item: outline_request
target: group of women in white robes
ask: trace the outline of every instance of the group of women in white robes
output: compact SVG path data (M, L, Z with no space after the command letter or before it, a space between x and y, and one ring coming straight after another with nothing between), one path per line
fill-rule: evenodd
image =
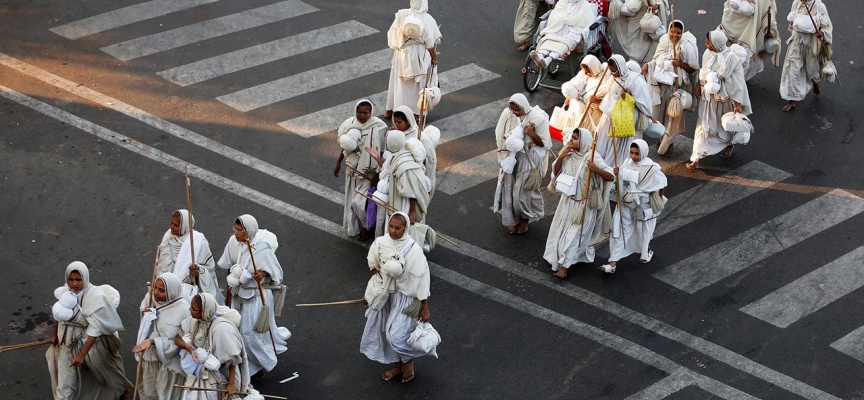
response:
M84 263L76 261L69 264L65 270L66 284L54 291L59 302L51 310L56 322L52 337L52 345L46 353L54 400L92 399L97 400L114 400L131 394L132 385L125 376L122 359L119 353L120 341L117 333L123 330L123 324L116 310L120 300L119 293L106 285L100 286L91 284L89 269Z
M541 180L548 172L548 155L552 145L549 129L549 115L538 106L532 107L524 95L518 93L511 96L507 108L503 110L495 129L496 143L498 147L498 159L502 166L499 172L495 195L493 201L493 211L501 214L503 224L510 235L527 233L529 223L535 222L544 216L544 202L541 192ZM505 142L512 137L516 140L521 140L521 146L509 151Z

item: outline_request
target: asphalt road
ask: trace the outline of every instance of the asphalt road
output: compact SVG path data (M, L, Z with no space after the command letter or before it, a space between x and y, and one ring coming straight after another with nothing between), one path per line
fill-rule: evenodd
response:
M834 52L843 85L823 85L820 98L810 97L786 114L777 90L781 69L771 67L749 82L756 130L749 146L738 146L732 159L706 158L702 172L684 169L685 151L660 161L669 178L670 207L658 225L654 260L645 266L628 257L610 277L597 270L602 261L572 269L568 282L553 281L541 256L552 215L531 226L527 236L508 236L491 210L495 167L486 168L501 100L523 90L520 70L525 57L512 42L512 23L517 1L432 2L430 12L442 26L441 69L445 98L429 118L448 139L438 148L440 181L428 222L463 247L441 244L428 257L432 265L432 321L443 337L438 359L419 359L416 379L407 386L377 378L385 368L357 352L364 320L362 306L298 309L292 304L358 298L366 285L365 247L340 230L342 179L331 176L337 148L332 123L349 117L354 100L386 91L389 70L377 65L394 12L408 1L139 1L0 1L0 261L5 275L0 315L10 329L0 331L2 346L47 338L53 289L63 283L63 268L74 259L88 263L94 283L109 283L121 291L125 371L132 380L136 366L130 352L138 326L137 307L150 273L155 250L174 210L186 207L182 169L189 167L198 229L208 236L215 256L220 256L235 217L248 212L280 238L279 256L289 289L286 311L278 321L294 333L276 369L257 386L262 392L296 398L518 398L643 399L738 398L797 399L864 398L864 310L863 187L859 165L864 146L858 132L857 102L863 91L857 81L861 6L858 2L827 2L834 26ZM42 348L0 354L0 390L3 398L42 399L51 397ZM676 4L676 15L698 39L719 23L722 2ZM548 110L563 97L545 89L529 97ZM691 114L680 147L686 147L696 118ZM347 36L328 45L318 30ZM90 18L141 3L137 10ZM553 212L557 200L549 194L546 209ZM782 0L780 15L784 17L790 1ZM296 371L301 377L280 385Z

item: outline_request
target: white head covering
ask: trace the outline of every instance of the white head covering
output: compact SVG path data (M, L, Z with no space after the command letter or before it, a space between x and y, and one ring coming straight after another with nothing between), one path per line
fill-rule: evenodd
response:
M194 229L194 217L190 218L189 211L184 209L174 210L172 214L172 219L174 214L179 214L181 219L180 234L178 235L173 235L169 229L168 233L166 234L167 238L167 244L169 245L173 255L172 259L176 259L184 242L188 236L190 223L191 218L192 226Z
M428 0L410 0L410 8L415 11L419 12L424 13L428 12Z
M640 153L640 157L639 160L640 162L646 159L649 151L649 147L646 141L645 141L641 139L635 139L632 143L630 147L634 146L635 144L638 148Z
M82 292L91 286L90 280L89 271L88 267L82 262L78 261L74 261L67 265L65 272L65 277L68 282L69 277L72 272L79 272L82 278L83 284L82 288ZM67 283L67 289L71 290Z
M597 76L603 72L602 64L596 56L589 54L584 57L579 65L585 65L590 71L592 76Z
M166 296L166 301L162 302L156 301L157 306L161 306L166 305L181 297L182 295L182 285L180 280L174 273L162 273L157 280L162 282L165 286ZM155 282L154 287L155 289Z
M237 220L239 220L241 225L245 228L247 236L250 242L253 242L258 231L258 224L256 219L252 216L248 214L245 214L238 217Z
M579 155L585 155L590 152L593 140L593 136L590 131L584 128L578 128L573 131L579 134L579 148L575 151Z
M527 98L523 93L517 93L510 96L509 103L517 105L526 115L532 108Z
M719 30L715 30L708 33L708 37L710 42L714 48L716 53L722 53L727 49L727 45L728 39L725 33Z
M406 136L404 132L396 130L391 130L386 133L385 144L385 149L391 153L395 153L404 149L406 140Z
M614 64L619 72L619 73L622 78L626 78L629 74L631 72L627 65L627 64L623 56L619 54L614 54L610 59L610 63Z
M397 107L394 111L394 116L396 112L402 113L405 117L410 126L409 130L404 131L406 137L416 137L418 128L416 119L415 121L413 110L409 107L404 105Z

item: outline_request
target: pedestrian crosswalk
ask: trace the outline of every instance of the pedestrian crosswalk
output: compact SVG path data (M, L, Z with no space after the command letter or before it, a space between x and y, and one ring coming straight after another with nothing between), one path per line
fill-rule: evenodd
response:
M814 198L783 214L767 220L754 220L752 228L714 244L707 243L704 249L654 273L655 278L688 294L698 293L783 251L798 251L802 242L864 212L864 200L838 188ZM386 42L383 32L351 19L322 27L159 71L156 75L181 87L188 87L217 78L231 79L231 74L368 36L380 35L382 44ZM858 248L741 308L741 312L769 323L780 329L787 328L864 285L864 248ZM288 71L274 80L220 95L216 99L240 112L250 112L301 96L314 96L315 92L390 69L392 51L382 46L365 53L301 71ZM318 8L297 0L287 0L204 21L192 21L187 25L101 47L102 51L122 61L134 60L191 44L302 16L321 14ZM758 161L754 161L670 198L657 227L655 237L660 237L699 222L703 218L767 190L791 177L790 173ZM71 41L124 26L212 3L218 0L152 0L54 27L51 31ZM347 118L358 100L369 99L376 105L378 114L384 111L387 94L386 81L375 84L372 93L350 93L341 104L315 103L316 110L302 115L288 115L278 125L287 132L306 138L313 138L333 131ZM480 134L490 135L508 98L466 105L463 110L447 116L432 114L428 122L442 130L441 144ZM497 178L498 168L496 150L491 148L477 156L452 163L438 172L438 192L455 195ZM487 83L503 77L474 63L442 65L439 77L442 93L446 95ZM863 327L834 343L832 347L864 362ZM676 155L689 154L690 139L679 135L675 147ZM681 159L657 158L665 168L680 163Z

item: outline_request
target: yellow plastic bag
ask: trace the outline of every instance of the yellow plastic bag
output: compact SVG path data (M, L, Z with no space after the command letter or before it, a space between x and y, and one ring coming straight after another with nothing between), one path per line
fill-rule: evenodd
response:
M635 99L625 92L615 105L611 113L612 126L612 130L610 130L609 136L618 138L635 136L635 119L634 115L635 105Z

